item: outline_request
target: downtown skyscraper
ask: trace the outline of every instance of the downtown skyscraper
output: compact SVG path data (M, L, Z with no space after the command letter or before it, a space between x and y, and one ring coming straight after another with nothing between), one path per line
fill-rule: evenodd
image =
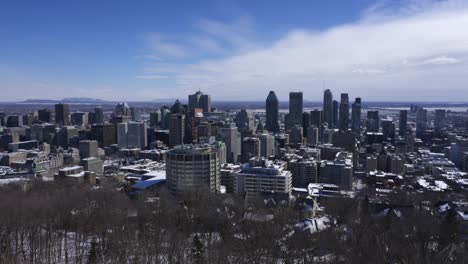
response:
M380 126L380 121L379 112L377 111L372 111L368 110L367 112L366 131L367 132L379 132Z
M439 133L444 130L446 129L446 113L445 109L436 109L435 111L434 124L434 128L437 133Z
M95 114L94 123L99 124L105 123L104 122L104 115L102 107L101 108L100 106L95 108Z
M184 140L185 126L185 116L184 114L176 113L172 113L174 114L170 114L169 135L169 145L172 147L178 145L183 144Z
M322 125L322 111L317 109L313 109L315 110L310 111L310 125L314 126L318 128Z
M323 108L323 122L326 122L328 125L328 127L333 127L333 99L332 92L328 89L324 91Z
M210 112L211 110L211 96L203 93L199 91L198 90L195 94L191 95L188 96L188 110L191 111L195 108L202 108L204 113L205 112Z
M347 93L342 93L341 95L341 99L339 109L339 130L343 132L344 132L348 131L349 123L349 97Z
M339 114L339 102L337 100L333 100L332 105L333 106L332 109L332 120L331 127L329 124L329 128L336 128L338 126Z
M279 102L277 97L274 91L270 91L268 96L266 100L266 126L265 126L268 131L274 132L278 132L279 130L278 116L279 106Z
M226 158L227 162L232 163L237 163L239 158L241 154L241 135L234 123L230 124L220 128L219 129L218 131L220 139L226 144Z
M55 123L60 125L63 126L69 125L69 106L68 104L64 104L60 103L55 105Z
M288 119L287 121L288 127L293 127L294 125L298 125L302 126L303 101L303 93L301 92L290 92L289 97L289 110Z
M359 98L355 98L355 102L352 105L351 122L351 126L352 130L355 134L359 135L361 131L361 115L362 103L361 98L357 97Z
M407 123L408 111L406 110L400 110L399 115L399 135L401 136L405 136L407 132Z
M419 137L426 131L427 127L427 110L421 107L417 109L416 116L416 136Z

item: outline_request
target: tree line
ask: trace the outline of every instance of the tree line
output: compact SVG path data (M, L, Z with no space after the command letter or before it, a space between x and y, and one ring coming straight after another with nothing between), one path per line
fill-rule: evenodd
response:
M429 197L397 195L391 198L391 204L405 204L411 206L390 208L379 215L365 194L358 194L354 199L328 199L321 203L330 221L330 228L312 234L293 227L306 216L305 207L282 204L269 206L259 203L253 212L240 197L214 194L201 190L179 197L174 197L162 188L153 193L139 195L137 199L129 199L126 194L116 191L114 183L103 184L100 188L91 188L86 185L73 185L62 182L33 182L26 185L8 185L0 188L0 263L217 263L405 263L465 263L468 258L467 244L459 234L460 225L452 212L439 217L425 207ZM273 219L266 221L247 219L246 213L273 215Z

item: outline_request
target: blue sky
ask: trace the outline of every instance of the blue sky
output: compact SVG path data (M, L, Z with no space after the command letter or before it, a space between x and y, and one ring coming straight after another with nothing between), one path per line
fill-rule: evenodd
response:
M468 68L466 62L468 55L468 6L467 1L454 0L440 1L422 0L282 1L103 1L27 1L18 0L0 2L0 87L3 101L21 100L35 98L91 97L116 100L148 100L170 98L185 98L187 94L199 89L211 94L215 100L263 100L271 89L285 101L288 91L301 90L307 100L321 100L323 88L329 88L337 93L344 92L370 100L388 100L467 101Z

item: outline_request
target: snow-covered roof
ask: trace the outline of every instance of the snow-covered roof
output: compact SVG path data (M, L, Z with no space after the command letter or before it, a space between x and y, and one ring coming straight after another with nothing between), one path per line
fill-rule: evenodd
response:
M70 167L65 167L59 170L62 171L67 171L76 170L82 168L81 166L74 166Z
M457 211L458 215L465 221L468 221L468 212Z
M164 170L153 170L155 171L151 171L143 175L144 176L149 176L153 177L150 179L157 180L155 179L162 180L166 180L166 171Z
M308 232L311 234L327 229L329 225L330 220L325 216L321 216L323 217L315 218L308 218L300 222L295 225L295 228L299 229L299 230Z
M8 178L6 179L0 179L0 185L4 185L7 184L21 182L26 180L23 178Z
M445 203L437 207L437 212L442 213L446 211L451 209L451 207L449 203L447 203L449 202Z

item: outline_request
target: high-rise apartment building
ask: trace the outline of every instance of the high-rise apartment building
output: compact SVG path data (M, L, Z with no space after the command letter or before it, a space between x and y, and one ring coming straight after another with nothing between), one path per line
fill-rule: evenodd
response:
M220 189L220 162L217 149L208 145L178 145L166 153L166 175L168 188L172 193L180 195L186 193L196 190L208 190L211 192L218 192Z

